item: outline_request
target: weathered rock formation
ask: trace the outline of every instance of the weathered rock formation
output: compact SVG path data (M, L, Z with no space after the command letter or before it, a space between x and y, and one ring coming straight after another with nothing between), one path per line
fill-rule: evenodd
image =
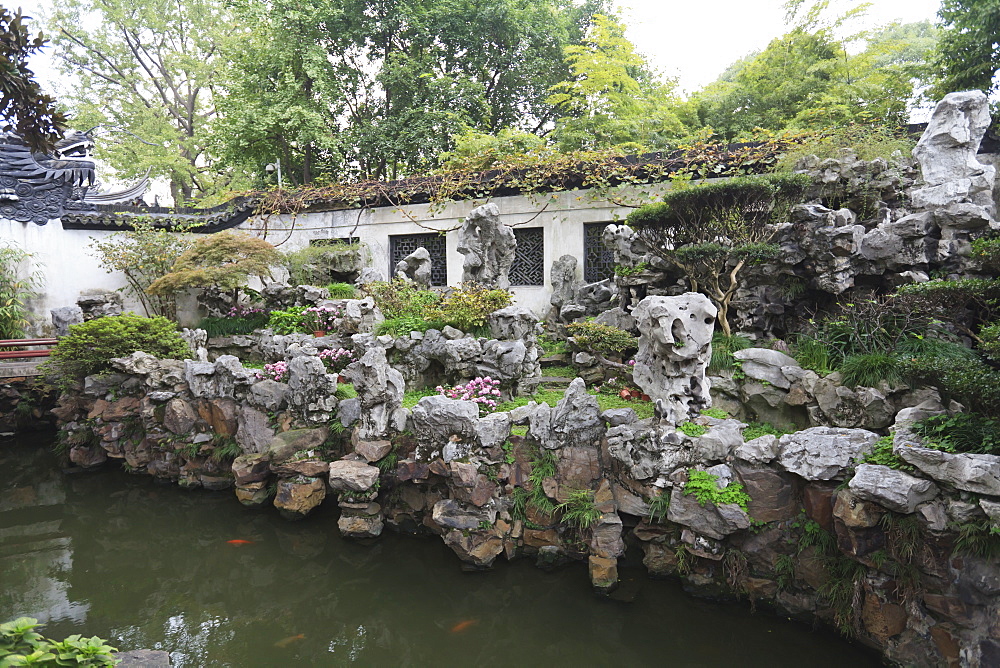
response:
M395 270L395 277L408 280L414 283L421 288L426 289L430 287L432 278L432 261L429 252L425 247L419 247L412 253L397 263Z
M459 233L458 252L464 255L463 268L463 282L473 282L485 286L506 289L510 287L509 273L513 264L517 242L512 229L501 222L498 207L493 203L474 208L465 219Z

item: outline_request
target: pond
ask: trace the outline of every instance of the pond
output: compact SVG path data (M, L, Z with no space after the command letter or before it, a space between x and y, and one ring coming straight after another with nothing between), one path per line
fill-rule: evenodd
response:
M528 561L500 562L490 573L462 573L458 559L439 540L387 535L370 546L341 539L336 528L336 504L328 503L304 521L291 524L273 510L245 510L230 493L185 490L115 470L67 475L62 472L43 437L0 440L0 617L5 621L24 614L47 622L44 634L58 639L72 633L103 636L121 650L147 648L169 650L175 666L467 666L471 665L570 666L853 666L881 666L878 657L833 635L763 613L752 614L745 605L707 602L685 595L677 582L648 580L640 564L624 565L621 571L627 602L593 594L584 564L572 564L547 574Z

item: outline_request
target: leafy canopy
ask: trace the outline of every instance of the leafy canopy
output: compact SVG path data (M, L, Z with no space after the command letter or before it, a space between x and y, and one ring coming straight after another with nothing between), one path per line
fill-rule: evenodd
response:
M221 290L234 291L245 285L249 277L268 277L271 273L271 268L282 264L284 257L274 246L264 240L245 233L226 231L198 238L178 259L171 272L153 282L146 291L152 295L175 293L183 289L193 287L215 287Z

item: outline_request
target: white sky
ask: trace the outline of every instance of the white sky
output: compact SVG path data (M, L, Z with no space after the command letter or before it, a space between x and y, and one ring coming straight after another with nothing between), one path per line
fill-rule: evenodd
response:
M653 65L665 74L679 77L681 90L690 93L713 81L728 65L751 51L763 49L774 38L785 33L783 0L616 0L629 27L627 35ZM910 22L935 18L940 0L873 0L863 25L870 28L896 20ZM52 92L58 94L60 86L49 83L56 75L47 53L32 59L31 64L40 82ZM25 13L37 16L50 6L50 0L20 0ZM849 0L833 0L834 5L845 8L858 4ZM17 7L16 1L7 5Z

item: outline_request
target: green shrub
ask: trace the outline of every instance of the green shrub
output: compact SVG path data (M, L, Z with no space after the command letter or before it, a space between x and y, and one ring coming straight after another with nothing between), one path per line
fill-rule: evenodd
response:
M469 283L447 293L438 303L427 309L426 318L444 322L464 332L468 332L486 326L488 314L511 305L513 296L506 290L490 288L474 283Z
M892 385L898 382L902 375L899 358L893 355L884 353L853 354L846 357L838 369L842 374L844 383L851 387L873 387L883 380Z
M191 351L175 329L175 324L166 318L159 316L148 318L129 313L117 316L106 316L69 327L69 335L62 338L53 350L52 356L59 371L78 376L83 376L110 369L109 359L125 357L136 351L142 351L163 359L185 359L190 357Z
M803 368L815 371L818 375L825 376L832 372L834 367L833 354L830 347L823 341L805 334L800 334L795 339L792 349L792 355Z
M715 331L713 335L712 344L712 355L707 371L715 374L725 371L736 371L739 367L739 362L732 353L752 347L753 343L750 339L742 335L726 335L720 331Z
M349 283L337 282L335 283L331 283L326 286L330 299L355 299L358 295L357 289Z
M708 432L709 428L703 425L688 421L680 424L677 427L678 430L688 436L694 438L702 436Z
M717 419L727 419L731 416L724 410L720 408L709 408L701 411L701 414L705 416Z
M637 338L625 331L609 325L593 322L581 322L567 325L568 330L580 347L605 356L622 357L628 351L637 347L638 343Z
M987 454L1000 455L1000 420L985 417L972 413L959 413L952 416L943 415L933 416L914 423L912 430L927 441L931 446L951 452Z
M602 514L595 506L593 494L590 490L574 490L569 493L567 501L555 507L561 514L561 521L580 530L588 530L600 521Z
M931 357L919 357L900 361L903 374L911 383L932 385L938 388L947 399L953 399L963 404L969 411L987 417L1000 417L1000 372L979 359L961 360Z
M768 423L751 422L742 431L742 435L745 441L750 441L765 435L773 435L778 437L791 432L783 430Z
M413 331L421 332L425 332L431 329L442 329L447 323L411 316L406 316L385 320L377 326L375 333L378 336L387 334L397 338L407 336Z
M378 281L369 283L364 286L364 290L373 298L386 320L402 317L424 318L428 308L437 304L441 298L439 293L429 290L421 290L412 282L397 278L390 281Z
M240 317L205 317L198 323L197 327L204 330L210 338L236 335L249 334L256 330L268 326L270 313L261 313Z
M886 466L891 468L908 472L913 472L915 469L899 457L893 453L893 436L884 436L874 443L872 453L865 456L862 463Z
M41 274L37 269L32 270L30 266L33 255L19 248L11 242L3 241L0 245L0 338L9 339L23 338L29 325L26 301L35 295L41 281Z
M728 504L735 504L747 511L750 498L740 483L731 482L724 488L720 490L717 485L718 476L707 472L689 468L688 475L688 480L683 489L684 495L694 495L699 504L703 506L707 504L717 505Z
M305 313L307 307L290 307L286 309L272 311L269 316L267 327L275 332L275 334L284 335L295 333L308 333L313 331L308 322L311 318Z
M98 637L85 638L78 634L74 634L61 641L47 639L35 630L41 626L36 618L22 617L0 625L0 666L24 666L28 665L51 666L113 666L118 663L113 654L118 649L107 645L105 640Z

